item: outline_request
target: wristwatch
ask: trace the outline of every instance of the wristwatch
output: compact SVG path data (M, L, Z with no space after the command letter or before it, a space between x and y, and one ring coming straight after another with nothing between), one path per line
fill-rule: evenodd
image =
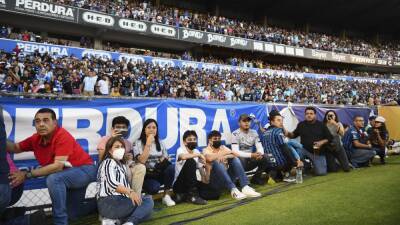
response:
M33 177L33 175L31 171L27 171L26 175L24 176L28 179L34 178Z

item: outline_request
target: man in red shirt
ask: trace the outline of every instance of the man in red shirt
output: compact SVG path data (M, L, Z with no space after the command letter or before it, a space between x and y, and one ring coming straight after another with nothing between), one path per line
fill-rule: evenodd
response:
M34 118L35 127L37 132L21 142L15 143L7 142L7 151L14 153L20 153L32 150L41 167L30 171L18 171L10 174L11 186L16 186L28 179L38 177L47 176L46 183L52 202L54 224L68 224L68 219L74 219L92 212L96 209L96 201L91 201L85 202L85 195L87 186L92 182L96 182L97 169L89 155L85 152L68 131L58 126L55 112L47 108L42 108L36 114Z

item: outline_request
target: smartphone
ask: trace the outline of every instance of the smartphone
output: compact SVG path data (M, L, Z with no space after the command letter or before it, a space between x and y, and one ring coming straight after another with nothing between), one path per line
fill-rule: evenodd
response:
M128 133L128 129L117 129L116 131L122 136L126 136Z

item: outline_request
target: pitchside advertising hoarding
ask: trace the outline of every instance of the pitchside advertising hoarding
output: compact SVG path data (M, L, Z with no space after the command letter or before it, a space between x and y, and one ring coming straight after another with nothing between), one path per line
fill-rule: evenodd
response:
M307 58L319 60L341 62L356 64L383 66L400 66L400 62L389 60L370 58L361 56L331 52L271 43L214 33L190 29L185 27L173 26L145 21L139 21L127 18L123 18L111 15L79 8L35 0L0 0L0 10L4 10L36 16L76 23L92 26L121 31L138 33L152 36L156 36L180 40L195 43L206 44L230 48L252 51L258 51L271 54L286 55L286 56Z
M183 133L187 130L195 130L198 136L199 150L207 145L207 134L212 130L221 131L223 143L229 146L231 142L231 133L238 128L238 119L242 113L252 114L261 121L262 126L268 123L268 113L272 110L279 110L284 117L285 127L292 131L296 126L298 122L304 120L304 110L306 106L295 106L253 103L208 102L204 101L137 99L105 99L83 100L55 100L2 97L0 103L4 108L3 112L7 137L11 141L17 142L22 141L36 132L33 121L35 113L41 108L50 108L54 110L57 116L58 124L68 130L83 148L87 152L95 159L97 159L97 145L101 137L110 134L112 119L117 116L125 116L130 122L130 128L126 138L133 142L138 139L145 120L150 118L158 120L160 138L167 148L173 163L176 151L181 146ZM335 109L343 124L351 124L354 115L362 115L366 120L372 111L368 108L345 108L339 107ZM14 160L20 169L31 169L39 166L31 152L12 155ZM44 187L44 179L31 179L25 185L25 189L36 189ZM317 119L322 120L327 108L317 107ZM252 128L258 130L257 126L253 123Z

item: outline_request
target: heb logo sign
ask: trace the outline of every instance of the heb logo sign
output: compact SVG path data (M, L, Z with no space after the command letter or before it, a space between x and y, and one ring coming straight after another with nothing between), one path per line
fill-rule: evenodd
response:
M16 9L22 9L27 11L31 10L36 11L43 14L49 14L64 17L74 18L74 12L73 8L63 6L50 3L37 1L29 0L16 0L15 5ZM1 1L5 3L5 0L0 0Z
M175 37L176 33L176 30L174 28L166 26L160 25L152 24L150 28L151 32L154 34L160 35L164 36Z
M120 28L128 30L136 31L140 32L144 32L147 31L147 27L146 23L132 20L126 19L120 19L118 23L120 27Z
M111 16L101 14L90 12L84 12L82 15L82 17L85 22L100 25L109 26L113 26L115 22L114 18Z

